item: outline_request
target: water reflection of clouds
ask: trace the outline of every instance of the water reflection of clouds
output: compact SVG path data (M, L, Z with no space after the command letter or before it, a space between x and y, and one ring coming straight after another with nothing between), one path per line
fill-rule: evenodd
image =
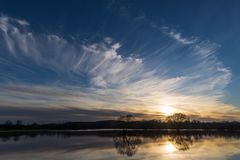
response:
M124 158L131 157L135 159L156 159L167 160L176 159L181 160L190 159L198 160L207 159L211 160L214 159L223 160L227 158L231 160L231 157L239 158L240 148L240 141L239 136L212 136L206 135L202 136L196 135L153 135L116 135L102 133L89 136L85 135L63 135L59 134L39 135L3 136L0 135L0 153L2 159L21 160L29 160L34 158L37 160L44 160L57 159L61 160L66 159L72 160L79 159L85 159L92 160L101 159L112 160L110 159L118 160Z

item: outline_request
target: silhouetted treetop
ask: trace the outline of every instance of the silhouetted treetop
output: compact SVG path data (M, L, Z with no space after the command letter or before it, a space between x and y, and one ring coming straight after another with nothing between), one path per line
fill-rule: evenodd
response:
M190 120L188 116L182 113L176 113L170 116L166 117L166 121L169 122L175 122L180 123L185 122L189 122Z
M129 114L127 115L121 116L117 119L120 121L121 121L127 122L132 121L136 119L132 116L134 115Z

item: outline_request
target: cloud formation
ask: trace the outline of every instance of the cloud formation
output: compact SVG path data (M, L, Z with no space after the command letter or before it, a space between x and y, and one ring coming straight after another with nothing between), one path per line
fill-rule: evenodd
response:
M24 110L43 109L50 112L54 109L68 112L69 108L79 111L79 116L85 109L90 113L102 110L108 110L121 113L130 112L141 115L145 112L145 116L151 115L162 117L161 108L166 105L172 106L176 112L184 112L202 118L207 118L222 119L223 115L229 114L230 116L224 119L237 119L239 111L236 107L222 103L222 99L225 95L224 88L230 83L231 77L231 71L222 64L215 55L219 46L210 42L202 41L191 38L186 38L180 33L165 28L162 36L166 35L165 39L173 39L176 41L163 42L146 56L141 53L137 53L138 57L128 54L124 54L121 50L125 46L109 37L103 37L101 41L79 43L54 34L38 33L31 31L31 24L24 20L20 20L5 16L0 16L0 39L1 43L0 64L0 78L1 82L0 87L0 98L1 102L0 107L19 108ZM7 112L6 116L11 116L11 112ZM28 112L23 113L24 116L28 116ZM80 118L77 115L76 120Z
M192 39L184 38L182 35L182 34L173 30L171 30L167 27L162 27L163 32L168 35L168 36L172 38L178 42L186 45L195 43L197 40L196 38L190 38Z

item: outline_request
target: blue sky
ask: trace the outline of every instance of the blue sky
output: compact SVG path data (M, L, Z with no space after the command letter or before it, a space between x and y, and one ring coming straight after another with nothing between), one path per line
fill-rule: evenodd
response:
M163 118L167 108L174 112L182 112L201 120L238 120L240 109L239 93L240 87L239 82L240 74L239 70L240 32L240 22L238 18L240 14L240 5L238 1L160 1L55 1L9 1L0 0L0 7L0 102L1 120L14 119L22 119L26 121L37 121L41 122L50 121L90 120L111 119L129 112L141 118Z

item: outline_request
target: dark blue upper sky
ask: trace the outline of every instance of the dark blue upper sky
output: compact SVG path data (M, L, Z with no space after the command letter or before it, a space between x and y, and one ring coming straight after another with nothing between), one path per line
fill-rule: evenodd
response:
M116 94L122 93L122 89L128 85L132 87L139 83L144 81L148 91L155 92L166 89L166 94L181 94L195 101L195 98L213 96L208 105L215 105L219 102L232 105L240 108L239 91L240 69L240 44L240 1L234 0L220 0L216 1L210 0L195 1L189 0L169 0L165 1L155 0L116 1L112 0L85 1L81 0L41 1L24 0L20 1L14 0L0 0L0 9L2 30L1 35L1 50L0 76L1 84L12 83L25 86L32 85L42 86L57 84L68 90L70 86L81 87L80 91L94 94L89 88L97 89L101 88L108 89L118 89ZM167 103L178 109L187 111L181 98L175 102L162 102L158 104ZM90 54L85 55L85 51L95 55L95 51L104 52L103 59L89 56ZM1 95L10 99L18 97L15 92ZM159 87L163 82L172 87ZM130 72L122 71L121 67L129 68ZM29 24L24 25L18 22L20 20ZM80 62L84 61L84 67L79 66ZM23 37L28 38L24 42L20 42ZM92 98L100 100L101 96ZM47 98L48 100L52 102L54 98ZM108 67L113 69L110 71L106 71ZM106 98L111 93L105 93ZM188 96L197 94L194 98ZM157 90L150 90L153 86ZM109 47L111 54L107 51ZM3 27L7 28L6 33ZM40 102L35 103L41 106ZM116 102L109 102L109 105ZM184 81L186 77L190 79ZM94 108L98 105L94 103ZM34 52L35 56L30 55Z

